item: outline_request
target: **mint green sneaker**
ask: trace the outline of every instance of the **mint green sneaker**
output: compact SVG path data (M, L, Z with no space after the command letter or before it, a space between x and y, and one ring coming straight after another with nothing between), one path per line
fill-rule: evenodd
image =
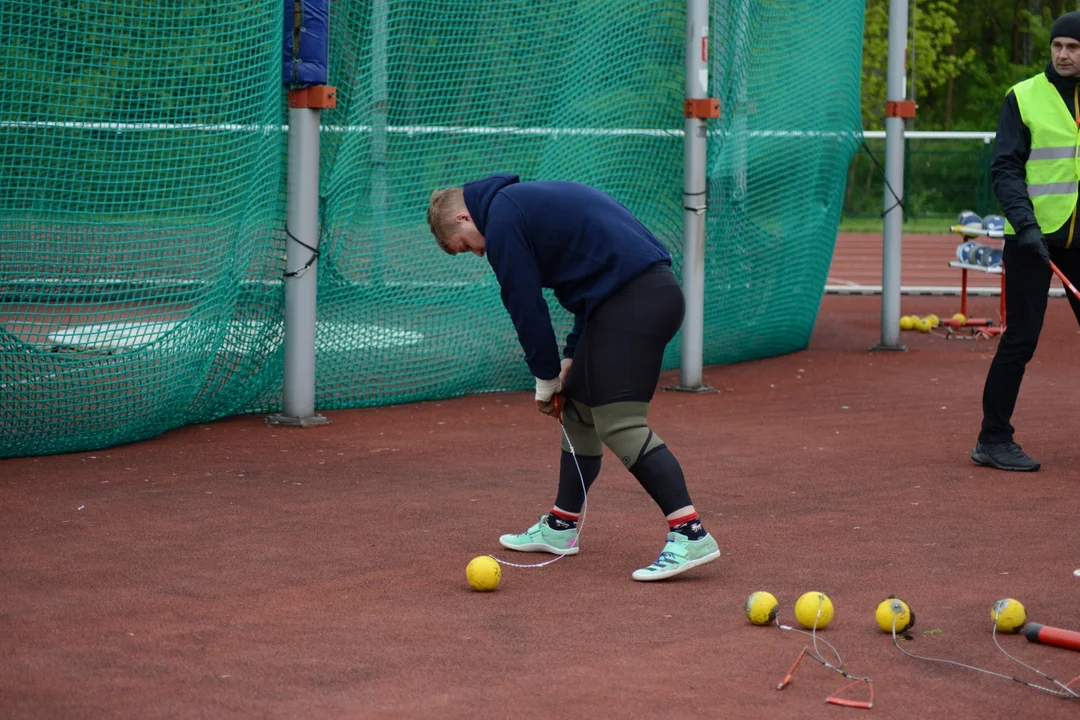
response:
M540 516L540 521L521 534L510 534L502 535L499 540L500 544L506 548L517 551L528 552L545 552L557 555L571 555L579 553L577 529L557 530L550 527L547 522L548 514Z
M714 538L708 533L701 539L693 541L680 533L668 532L667 541L657 560L647 567L633 571L632 578L639 581L652 581L665 579L720 558L720 550Z

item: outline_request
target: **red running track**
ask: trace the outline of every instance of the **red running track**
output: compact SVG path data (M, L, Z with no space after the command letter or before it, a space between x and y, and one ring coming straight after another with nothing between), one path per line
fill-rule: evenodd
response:
M979 391L996 343L904 332L908 352L868 352L878 338L880 303L876 297L826 296L808 351L704 371L717 394L659 393L649 419L683 464L695 503L723 549L722 559L668 583L635 584L629 573L656 557L666 529L663 517L618 460L609 456L592 495L580 553L540 570L508 568L496 593L476 594L465 586L464 567L474 555L497 553L499 534L524 529L553 502L559 432L523 392L327 414L334 424L305 430L266 426L262 417L242 417L178 429L153 440L96 452L0 461L0 716L8 720L65 718L660 718L839 718L987 720L1076 718L1080 705L1006 680L904 656L874 624L874 607L890 593L904 598L918 615L908 652L975 665L1043 684L1048 682L1002 655L991 639L990 612L996 599L1017 598L1035 622L1078 630L1080 526L1076 519L1080 450L1077 446L1077 325L1064 299L1052 299L1040 348L1027 373L1015 420L1024 447L1045 463L1039 474L1012 475L974 466L968 457L980 419ZM814 589L831 595L837 615L823 636L838 648L849 672L874 678L877 704L868 714L824 704L844 679L808 660L783 692L775 687L810 638L746 622L742 602L756 589L777 594L786 623L798 594ZM1008 652L1064 681L1080 675L1080 654L1013 637L999 638ZM955 298L911 297L906 312L946 314ZM983 312L992 313L997 298L976 298Z
M905 287L928 288L951 288L958 292L961 285L961 271L947 266L956 259L956 248L963 239L954 234L935 235L907 234L902 237L901 249L902 255L901 284ZM883 240L880 234L843 233L838 236L827 284L832 289L881 286L882 282L882 262ZM1000 288L1000 275L969 271L969 288ZM1056 292L1061 292L1061 285L1055 278L1052 285ZM985 242L994 245L995 240Z

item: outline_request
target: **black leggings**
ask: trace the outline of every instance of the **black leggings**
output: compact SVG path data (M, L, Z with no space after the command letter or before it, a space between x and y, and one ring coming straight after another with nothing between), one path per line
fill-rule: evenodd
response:
M983 392L983 419L979 443L1012 442L1014 431L1011 421L1027 363L1033 357L1043 325L1052 273L1034 253L1020 250L1012 237L1005 241L1002 260L1005 268L1006 327L988 373ZM1050 247L1050 258L1074 285L1080 283L1080 247L1067 248ZM1072 310L1080 323L1080 302L1066 290Z
M684 295L669 265L657 265L628 283L601 304L589 319L582 333L566 383L565 395L592 408L617 402L649 402L653 397L662 367L663 356L667 345L681 326L685 309Z
M605 443L609 443L610 417L596 425L598 409L618 403L643 404L641 418L623 417L617 419L623 430L648 431L642 451L655 436L646 424L647 409L657 387L665 348L681 326L685 306L682 291L670 267L663 265L654 267L624 286L600 306L586 324L567 378L565 393L575 402L568 404L565 413L574 413L581 427L588 427ZM667 446L663 444L636 458L619 457L666 515L692 504L681 467ZM588 489L599 474L601 463L600 454L578 455L576 459L563 450L556 506L568 512L580 512L585 499L582 484ZM582 412L575 403L586 406Z

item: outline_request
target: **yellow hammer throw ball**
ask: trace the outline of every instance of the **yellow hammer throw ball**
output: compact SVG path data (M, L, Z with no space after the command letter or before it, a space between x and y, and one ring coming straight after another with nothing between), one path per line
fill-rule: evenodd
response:
M897 598L888 598L878 605L875 613L876 621L881 630L891 634L895 628L896 633L903 633L915 625L915 615L905 602Z
M497 588L501 579L501 568L497 561L489 556L479 556L470 561L466 569L466 575L469 586L478 591L491 591Z
M1026 612L1024 606L1018 601L1009 597L996 602L991 610L991 617L995 622L998 631L1013 633L1020 631L1026 622Z
M926 319L931 328L936 328L940 326L940 318L935 314L929 314Z
M746 615L752 624L759 625L766 625L774 621L777 615L779 604L775 596L767 592L759 591L751 594L746 601L745 608Z
M795 614L797 621L807 629L824 629L832 621L834 610L832 602L825 594L815 591L811 591L800 596L795 605Z
M964 314L960 313L956 313L952 316L952 320L958 324L962 325L966 322L966 318Z
M900 329L906 331L913 329L914 325L913 319L909 316L905 316L900 319Z

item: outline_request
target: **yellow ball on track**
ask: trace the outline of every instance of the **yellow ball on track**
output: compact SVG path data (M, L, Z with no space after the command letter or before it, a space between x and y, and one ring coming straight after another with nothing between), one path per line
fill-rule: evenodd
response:
M834 610L832 602L824 593L812 591L803 594L795 603L795 614L797 621L807 629L824 629L832 621Z
M759 591L751 594L746 601L745 606L746 615L752 624L759 625L767 625L776 619L779 604L775 596L767 592Z
M912 627L915 623L914 614L905 602L896 598L890 598L881 602L877 607L875 614L876 621L881 630L891 634L895 628L896 633L903 633Z
M931 328L936 328L940 326L940 318L935 314L929 314L926 319Z
M960 313L956 313L952 316L952 320L958 324L962 325L966 322L966 318L964 314Z
M466 576L468 583L475 591L491 591L497 588L501 579L501 568L497 561L489 556L479 556L470 561L466 569Z
M925 333L930 331L930 325L926 318L916 318L915 327L918 331Z
M1018 600L1007 598L996 602L991 610L991 618L995 620L997 631L1014 633L1019 631L1026 624L1026 612L1024 607Z
M900 329L905 331L913 329L914 323L913 318L909 316L905 316L900 319Z

